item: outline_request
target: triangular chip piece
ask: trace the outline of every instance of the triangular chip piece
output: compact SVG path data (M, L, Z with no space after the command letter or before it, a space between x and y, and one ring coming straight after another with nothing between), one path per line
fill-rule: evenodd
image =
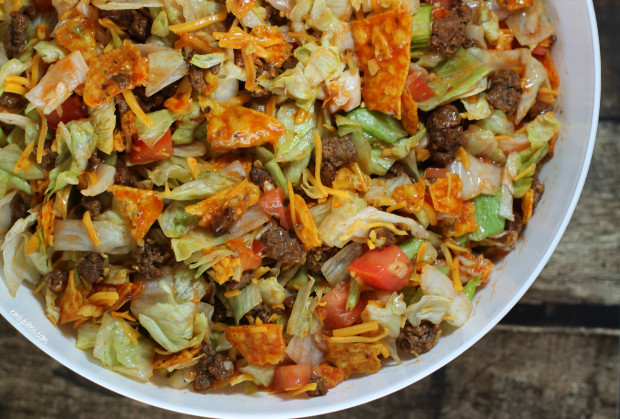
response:
M140 244L146 234L163 210L164 203L162 199L156 196L156 192L147 190L117 185L112 185L108 189L119 202L119 209L131 233L131 235L137 244Z

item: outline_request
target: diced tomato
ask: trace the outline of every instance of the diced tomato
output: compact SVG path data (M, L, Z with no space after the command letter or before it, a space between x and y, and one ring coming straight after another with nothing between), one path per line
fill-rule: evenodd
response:
M260 255L263 250L264 250L264 245L258 240L254 240L252 248L254 253Z
M75 120L88 117L88 110L86 106L79 95L72 95L60 106L61 110L60 115L56 109L48 115L46 117L50 129L55 131L60 122L67 123L73 120Z
M432 13L434 19L440 19L444 17L452 7L451 0L434 0L429 2L434 6Z
M366 284L377 289L387 291L397 291L408 284L414 269L412 262L400 248L396 245L392 245L381 249L374 249L367 252L346 268L358 277Z
M349 284L339 283L326 294L322 298L322 302L326 304L318 307L316 311L320 311L325 316L324 323L333 329L336 329L350 326L354 324L360 319L361 313L365 307L367 302L363 295L360 298L357 305L351 310L347 310L346 305L349 292Z
M448 169L442 168L436 168L430 167L425 170L424 174L424 178L445 178L448 172Z
M540 56L544 56L546 51L546 48L541 46L537 46L532 50L532 54L535 55Z
M288 212L284 204L285 195L282 186L265 193L260 199L258 203L265 213L278 219L281 225L288 230L290 226L288 218Z
M147 144L137 138L135 133L132 142L132 146L129 157L130 164L144 164L156 161L165 160L172 156L173 152L172 142L170 130L168 130L161 139L156 142L153 147L148 147Z
M293 389L300 388L309 383L312 375L312 366L309 364L292 364L294 365L279 366L275 368L274 376L272 385L273 391L283 391L287 389Z
M258 254L254 252L252 248L247 247L243 247L238 249L239 253L239 257L241 262L242 268L244 271L257 268L261 265L262 261L262 257Z
M37 12L38 11L43 11L45 12L54 11L54 7L51 1L52 0L35 0L35 4Z
M413 99L417 102L421 102L430 98L434 96L435 92L431 88L423 79L421 76L410 72L406 80L406 85L409 89L412 95Z
M452 1L450 0L434 0L430 2L433 4L439 4L440 6L441 7L447 10L450 10L452 7Z

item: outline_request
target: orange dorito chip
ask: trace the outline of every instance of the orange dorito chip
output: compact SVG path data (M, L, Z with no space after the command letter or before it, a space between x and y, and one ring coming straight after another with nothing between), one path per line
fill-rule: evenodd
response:
M339 384L345 379L344 373L341 369L325 364L320 364L322 365L312 367L313 376L314 375L318 376L324 379L328 389L334 388Z
M95 30L96 25L93 20L87 18L82 16L78 16L66 21L55 29L54 33L57 41L61 46L71 51L80 51L87 64L97 53L96 47Z
M372 374L378 372L381 367L381 360L377 357L381 354L383 347L383 343L333 343L328 339L324 339L329 349L325 359L336 366L343 372L345 379L354 373L361 373Z
M241 354L249 363L254 365L277 364L283 361L286 347L283 337L283 325L277 324L265 324L261 325L231 326L226 328L225 333L226 338Z
M519 9L526 8L532 6L533 2L533 0L500 0L499 3L504 6L507 10L514 11Z
M42 233L44 244L47 248L53 246L54 232L55 222L56 216L56 212L54 208L55 198L52 198L43 205L41 209L40 216L39 224L42 230Z
M124 40L122 46L100 55L91 60L90 64L90 68L87 74L83 97L85 102L88 106L95 107L105 102L123 91L133 89L134 87L146 84L148 73L148 65L146 59L142 58L137 47L128 40Z
M226 0L225 4L228 12L233 14L236 18L241 19L253 8L256 3L256 0Z
M401 120L401 98L409 68L410 56L410 47L412 24L412 18L410 14L397 11L390 11L352 22L352 30L360 68L364 73L362 85L362 96L368 109L379 111Z
M240 148L246 148L261 145L267 143L275 143L283 134L285 129L282 123L275 118L264 113L240 106L213 106L210 113L207 116L209 122L207 129L207 139L211 145L211 150L232 150Z
M292 199L296 202L290 207L295 209L295 217L296 221L293 227L297 236L302 243L305 251L307 251L314 247L321 246L321 242L314 219L304 199L300 195L295 194Z
M477 276L481 277L480 282L487 282L494 268L494 264L482 255L474 255L469 249L468 253L459 253L458 257L460 261L459 268L461 279L466 279L468 280Z
M401 185L393 190L391 198L397 203L403 202L405 205L404 209L411 214L419 211L423 208L426 191L426 187L425 182L421 181L414 184Z
M75 321L84 318L78 314L80 308L84 300L84 297L81 291L76 288L74 271L70 271L69 277L65 291L58 301L58 306L60 310L59 319L59 324Z
M458 215L453 227L454 231L453 235L456 237L462 236L461 235L475 231L479 227L474 218L475 212L475 206L472 202L466 201L468 202L464 202Z
M112 185L108 189L119 202L119 209L128 227L135 242L139 244L142 240L152 225L161 213L164 205L162 199L156 196L156 192L152 191L123 186L117 185Z
M213 219L217 216L221 215L226 211L232 210L234 219L239 219L247 210L251 206L257 204L260 197L260 188L247 179L245 179L232 187L224 189L209 197L204 200L185 208L187 214L203 218L199 221L200 226L209 227Z
M232 279L236 277L240 278L243 267L242 266L240 257L226 256L213 265L212 267L215 273L216 282L221 285Z
M417 132L419 119L418 118L418 104L413 98L412 94L408 88L404 88L401 98L402 113L401 114L401 121L404 128L405 128L409 135L415 135Z
M435 211L442 212L450 215L457 216L461 210L462 202L462 182L459 176L455 174L448 173L445 178L439 178L429 186L429 190Z

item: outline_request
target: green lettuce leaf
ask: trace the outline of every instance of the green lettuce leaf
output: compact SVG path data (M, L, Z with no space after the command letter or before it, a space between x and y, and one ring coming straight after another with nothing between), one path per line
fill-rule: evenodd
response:
M19 173L14 173L14 166L21 155L23 150L16 144L9 144L0 150L0 169L9 173L12 173L19 178L26 180L43 179L46 174L45 170L35 162L32 156L28 157L32 164L25 173L22 169Z
M239 324L240 319L253 308L262 302L260 289L255 283L251 282L250 284L241 289L239 294L236 296L228 298L228 300L232 308L233 314L236 324Z
M194 216L188 215L185 210L185 207L190 204L190 202L182 201L174 201L162 212L158 218L159 225L165 235L170 238L177 238L187 233L198 224L199 218Z
M368 304L362 314L363 321L377 321L382 326L389 330L389 336L396 338L400 333L401 326L403 317L406 309L406 305L404 301L404 297L402 293L398 294L394 292L390 297L384 308L373 304Z
M477 230L469 234L469 238L474 241L481 241L487 237L497 234L503 231L505 226L505 218L499 215L500 201L500 192L495 195L489 195L483 194L479 195L472 200L475 207L475 212L474 217L478 226Z
M34 49L41 58L45 63L52 63L61 59L66 55L64 51L59 45L54 42L44 41L40 41L34 45Z
M157 143L179 117L179 115L167 109L163 109L147 114L152 123L151 127L147 127L140 119L136 118L135 121L135 126L138 137L141 141L145 142L147 146L151 147Z
M11 75L18 76L20 75L29 68L30 68L31 64L30 62L22 63L19 59L14 58L4 63L0 68L0 95L4 92L3 88L6 77Z
M226 188L240 181L237 177L220 172L209 172L198 179L181 185L174 189L168 193L162 195L163 198L174 200L198 200L206 198L225 188Z
M92 126L93 126L97 149L109 155L113 150L113 134L116 124L115 105L114 101L111 100L100 105L93 109L89 117Z
M285 104L278 109L277 118L285 126L286 130L284 134L278 141L276 157L277 162L289 162L304 158L312 152L313 144L313 128L315 127L314 106L310 105L309 112L310 114L302 124L295 124L295 118L299 109L296 105L290 104Z
M190 144L194 139L196 130L204 121L204 115L201 111L199 104L197 102L193 102L188 108L186 112L181 119L175 131L172 135L172 141L176 144Z
M419 108L424 111L429 111L440 105L450 102L466 95L479 85L482 79L490 73L491 69L464 49L460 49L451 58L439 65L434 70L435 78L429 82L429 87L437 93L432 97L419 103Z
M154 346L149 339L145 338L136 331L138 342L136 346L126 331L134 329L123 319L113 317L107 313L104 313L100 328L97 334L93 351L94 357L100 361L107 368L144 381L148 380L152 375L152 360L155 353Z

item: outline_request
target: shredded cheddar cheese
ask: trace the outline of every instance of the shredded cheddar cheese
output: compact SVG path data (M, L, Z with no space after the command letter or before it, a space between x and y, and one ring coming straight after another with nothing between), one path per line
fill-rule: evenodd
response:
M437 225L437 218L436 213L433 207L429 203L425 201L423 207L423 209L428 217L430 225L434 226Z
M379 325L377 321L369 321L360 324L338 329L333 330L333 336L339 337L360 335L361 334L378 330L379 329Z
M200 174L200 170L198 166L197 160L193 157L187 157L187 162L191 172L194 179L197 180Z
M453 262L451 265L451 275L453 283L454 289L457 291L462 291L463 287L462 283L460 279L460 263L458 258L454 258Z
M39 69L40 57L38 54L34 54L32 61L30 77L30 84L31 86L35 86L38 84L39 80Z
M522 200L523 221L526 226L531 218L533 211L534 190L529 189L524 196Z
M144 112L138 103L132 91L130 90L126 90L122 92L122 93L125 100L132 111L135 115L142 123L148 127L151 127L152 122L149 118Z
M239 95L230 99L226 102L227 105L234 106L241 106L248 102L252 99L250 95L248 93L244 92Z
M532 173L536 170L536 165L537 164L533 163L525 169L514 177L513 176L513 181L515 181L515 182L527 176Z
M297 211L296 213L294 194L295 196L291 182L287 180L287 188L289 196L289 206L291 217L292 224L295 225L297 221L296 216L297 218Z
M5 92L12 93L24 96L28 91L27 88L21 85L15 83L11 83L5 82L3 89Z
M295 119L295 124L300 124L304 123L307 119L309 115L309 114L305 109L301 108L299 108L296 114Z
M363 229L366 230L374 228L378 228L383 227L393 232L394 234L399 235L407 235L407 232L403 230L398 229L397 227L390 223L384 222L375 222L373 223L369 223L365 225L364 225Z
M267 115L275 117L276 113L276 108L277 96L273 95L268 99L268 100L265 107L265 112Z
M385 211L390 213L406 207L406 203L403 201L400 202L390 206Z
M293 396L298 395L308 391L312 391L316 390L317 386L317 382L313 382L307 384L296 390L290 393L292 397ZM288 388L287 391L289 391Z
M215 23L220 22L225 20L227 16L227 12L221 12L215 14L179 24L169 26L169 30L173 32L178 35L202 29Z
M227 298L235 297L239 295L240 295L240 290L231 290L233 291L229 291L223 294Z
M428 246L427 242L423 242L420 246L416 255L415 262L416 265L419 265L422 261L426 252L426 250Z
M326 338L331 342L334 343L373 343L379 341L389 335L389 329L384 328L382 332L378 335L373 337L357 336L334 336Z
M19 76L10 75L5 77L5 83L13 83L19 85L21 85L27 88L31 88L31 82L27 78Z
M28 159L33 150L36 143L32 142L25 147L20 156L16 162L13 169L14 173L18 173L18 172L22 171L27 174L29 170L33 163Z
M467 153L464 149L463 147L459 147L457 156L465 168L465 169L469 170L470 168L470 162L469 157Z
M33 295L36 295L45 287L46 283L45 281L41 281L38 286L37 286L33 292Z
M37 110L41 118L41 127L40 131L37 145L36 160L37 164L41 164L44 151L44 144L48 129L47 119L41 110L37 108Z
M212 322L212 330L216 332L221 332L225 331L228 326L227 324L219 322Z
M89 211L85 211L82 220L88 232L89 237L91 241L95 247L101 247L101 241L92 221Z
M113 31L119 36L123 36L127 34L114 22L110 19L106 17L102 19L98 19L98 23L103 27L111 31Z
M251 381L255 378L251 375L246 373L242 373L230 379L230 386L234 386L245 381Z

